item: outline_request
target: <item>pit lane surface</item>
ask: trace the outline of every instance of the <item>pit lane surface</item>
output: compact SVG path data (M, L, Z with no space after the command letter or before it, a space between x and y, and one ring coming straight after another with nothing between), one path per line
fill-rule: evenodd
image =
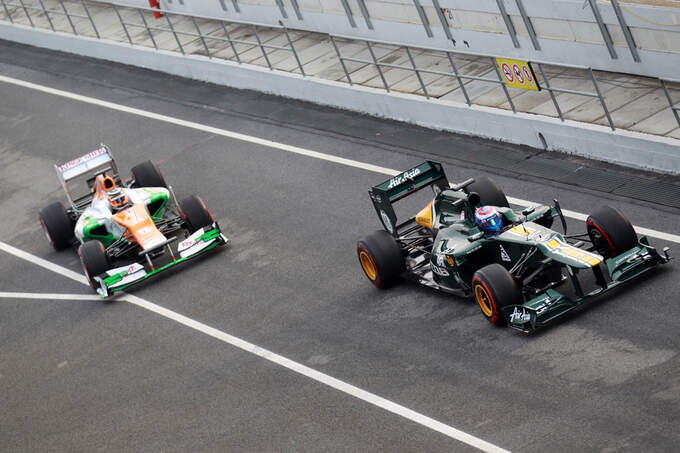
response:
M562 323L529 338L489 326L473 303L407 284L379 293L364 278L355 258L355 241L379 226L365 189L385 179L384 175L153 121L0 83L0 176L3 242L79 272L76 254L50 252L36 221L37 209L63 197L51 165L74 158L101 142L110 144L123 170L149 157L158 162L179 196L200 193L234 243L230 248L134 290L133 294L248 341L512 451L672 450L680 439L676 428L680 403L678 286L673 264L605 298ZM5 407L0 416L0 448L9 451L63 450L152 451L477 451L472 447L125 302L1 298L0 303L0 386ZM479 174L482 166L460 156L478 153L482 162L487 148L511 162L527 158L533 151L439 133L261 95L182 80L127 67L1 43L0 74L230 130L395 169L405 169L428 157L443 161L452 182ZM680 214L671 207L660 213L656 206L534 177L506 177L503 161L485 169L513 197L546 202L557 196L565 208L584 212L603 201L623 209L637 225L677 234ZM0 251L1 291L89 294L82 285ZM613 172L628 171L596 164ZM580 222L568 221L575 231Z

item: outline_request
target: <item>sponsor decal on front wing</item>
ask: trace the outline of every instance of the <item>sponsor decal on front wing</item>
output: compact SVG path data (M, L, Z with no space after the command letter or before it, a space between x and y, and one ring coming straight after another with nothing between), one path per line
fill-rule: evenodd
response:
M391 189L403 183L408 180L413 180L416 176L420 174L421 172L420 168L413 168L413 169L406 171L400 175L397 176L391 179L388 186L388 189Z
M510 322L513 323L525 323L529 321L530 321L531 317L530 313L526 312L526 311L523 307L521 311L516 307L515 307L513 312L510 316Z

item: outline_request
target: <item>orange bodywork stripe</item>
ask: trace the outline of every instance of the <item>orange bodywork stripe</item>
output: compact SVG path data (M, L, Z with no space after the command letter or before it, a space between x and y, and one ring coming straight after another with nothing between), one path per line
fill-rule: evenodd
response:
M158 230L143 204L136 204L112 216L112 218L115 222L127 229L127 231L132 237L143 249L166 240L165 236Z

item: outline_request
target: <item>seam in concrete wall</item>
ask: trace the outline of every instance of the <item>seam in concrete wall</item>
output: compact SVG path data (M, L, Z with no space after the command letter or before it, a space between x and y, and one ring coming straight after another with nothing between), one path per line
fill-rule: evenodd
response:
M302 76L229 61L217 61L194 55L188 56L108 41L34 29L22 26L0 24L0 38L40 47L152 69L175 75L237 88L255 90L386 118L408 122L440 130L444 130L539 148L544 148L539 133L545 138L549 150L565 152L610 162L668 173L680 174L680 140L621 130L612 131L607 127L536 115L512 112L483 106L471 106L452 102L427 100L419 96L397 93L386 93L381 90Z

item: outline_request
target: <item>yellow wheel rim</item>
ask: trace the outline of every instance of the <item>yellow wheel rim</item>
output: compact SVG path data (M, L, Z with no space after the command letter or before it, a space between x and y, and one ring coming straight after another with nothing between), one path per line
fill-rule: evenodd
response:
M485 288L481 285L476 285L474 291L475 289L475 297L482 311L486 316L490 318L493 314L491 299Z
M359 257L363 269L366 274L371 281L375 281L377 277L377 272L374 264L372 260L368 254L364 251L360 251Z

